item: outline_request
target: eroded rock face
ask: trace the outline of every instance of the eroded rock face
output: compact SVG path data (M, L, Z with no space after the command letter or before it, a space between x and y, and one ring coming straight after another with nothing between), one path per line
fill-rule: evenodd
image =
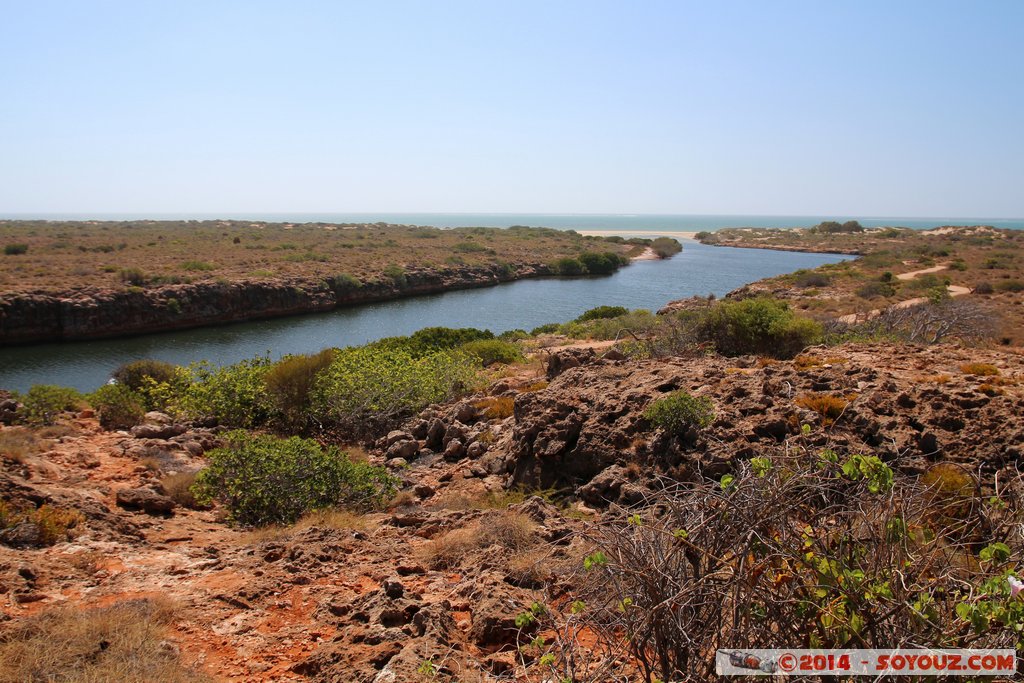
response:
M177 506L174 500L166 496L159 494L152 490L143 488L121 489L117 491L116 499L119 506L129 509L141 510L149 514L170 514Z

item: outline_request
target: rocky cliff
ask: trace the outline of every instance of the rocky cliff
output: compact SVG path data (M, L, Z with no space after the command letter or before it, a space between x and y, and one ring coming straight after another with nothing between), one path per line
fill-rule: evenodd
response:
M132 287L124 289L79 289L57 294L46 292L14 293L0 297L0 346L47 341L69 341L139 334L330 310L337 307L460 289L489 286L508 281L551 274L544 264L524 264L517 267L482 266L440 270L407 271L403 276L359 284L343 277L312 280L252 280L237 282L207 282L171 285L150 288Z

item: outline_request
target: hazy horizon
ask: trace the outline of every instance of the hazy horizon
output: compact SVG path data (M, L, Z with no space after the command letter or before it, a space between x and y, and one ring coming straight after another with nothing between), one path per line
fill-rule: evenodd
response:
M43 0L32 3L5 3L5 39L0 45L0 215L31 214L520 214L743 216L1024 217L1024 129L1018 121L1024 106L1024 56L1018 48L1024 4L1004 1L828 4L811 2L643 3L588 2L489 4L461 0L428 5L408 0L376 3L192 1L163 5L111 0L85 4Z

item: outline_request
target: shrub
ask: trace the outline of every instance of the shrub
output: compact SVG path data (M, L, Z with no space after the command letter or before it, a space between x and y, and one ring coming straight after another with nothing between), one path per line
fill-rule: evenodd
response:
M734 633L721 625L735 619L739 604L744 641L775 648L797 640L815 648L887 647L887 643L908 642L940 649L968 641L974 647L1019 647L1024 611L1006 576L1017 576L1022 549L1016 526L1023 519L1018 498L1004 502L1000 524L987 524L988 515L975 513L969 523L959 523L973 532L969 541L947 536L933 514L933 494L913 477L894 472L874 457L853 456L843 464L822 461L810 466L797 456L773 459L771 468L741 465L727 487L713 481L661 482L663 488L648 494L644 502L652 512L610 514L581 532L576 568L560 570L558 588L549 593L550 609L539 616L541 630L555 640L547 660L527 672L590 683L612 679L606 668L591 676L597 665L616 657L628 659L650 680L715 680L715 652L736 642ZM588 633L586 644L579 643L578 633Z
M624 263L615 252L594 253L596 252L585 252L578 257L579 262L582 263L585 270L589 274L594 275L609 274L614 272Z
M371 345L366 347L345 349L337 352L330 366L320 373L312 393L313 413L319 421L331 423L347 430L361 431L391 423L431 403L443 402L477 385L480 362L477 357L458 351L442 351L416 358L404 350Z
M541 325L534 328L530 331L531 336L537 336L543 334L552 334L557 333L560 327L560 323L549 323L547 324Z
M847 400L841 397L833 396L825 394L814 393L810 393L799 396L795 399L795 403L799 406L817 413L821 416L823 424L826 426L830 425L842 415L848 405Z
M552 263L551 268L554 274L564 276L574 276L586 274L586 267L579 259L570 257L564 257Z
M487 419L503 419L512 415L514 411L514 397L488 397L477 402L473 405L482 412L483 417Z
M191 261L186 261L181 264L181 269L187 271L195 272L216 270L216 266L210 263L202 261L190 260Z
M383 274L390 279L398 288L406 288L408 281L404 268L394 265L389 265L384 269Z
M862 285L855 290L855 294L860 297L866 299L870 299L878 297L886 298L895 295L897 289L889 280L884 281L871 281Z
M362 282L357 278L347 273L342 273L334 278L332 286L335 291L354 290L362 287Z
M512 342L519 341L529 338L530 334L521 329L513 329L502 332L498 336L498 338L504 341Z
M827 286L831 283L831 279L827 274L814 271L802 270L794 274L794 282L797 286L805 288L816 287L822 287Z
M33 385L22 399L23 406L22 413L27 423L37 425L52 425L62 412L77 410L83 405L83 397L77 390L70 388L53 385Z
M141 286L147 283L147 279L146 274L140 268L121 268L119 271L119 277L121 281L134 286Z
M180 661L174 648L167 646L174 612L166 602L143 599L134 599L105 607L84 609L80 605L52 608L36 615L18 620L5 633L0 643L0 678L5 683L32 681L79 683L105 681L146 681L150 683L200 683L211 680L208 676L185 667Z
M182 472L165 476L160 481L160 486L164 494L182 506L191 509L199 509L205 507L200 505L191 489L196 480L197 472Z
M5 245L4 250L5 255L19 255L27 253L29 246L23 243L13 243Z
M668 258L682 251L682 245L675 239L668 237L658 237L652 241L650 248L661 258Z
M605 319L618 317L629 313L629 309L621 306L614 306L602 305L588 310L574 320L574 322L584 322L597 319Z
M984 281L977 284L973 291L976 294L986 295L994 293L994 286L989 282L984 282Z
M750 353L780 358L790 358L809 345L815 343L822 337L823 330L820 324L808 318L797 316L785 302L767 298L757 298L734 302L719 302L698 316L695 331L699 340L712 343L718 352L729 357Z
M1000 291L1011 292L1016 293L1024 291L1024 281L1010 279L1012 280L1002 280L996 283L995 288Z
M127 363L120 366L112 372L112 378L118 382L137 392L143 390L147 379L151 380L157 383L174 381L177 375L178 369L174 364L152 359L144 359Z
M88 401L96 410L100 425L105 429L127 429L140 423L146 412L142 396L123 384L106 384L88 396Z
M62 541L66 541L73 537L78 526L84 522L84 516L77 510L62 508L45 504L37 508L20 509L4 500L0 500L0 530L11 528L23 523L33 524L39 529L38 546L50 546Z
M452 247L453 251L461 253L470 253L483 252L489 249L483 245L472 242L459 242Z
M175 397L176 407L188 417L195 419L213 418L223 425L239 427L253 427L265 424L270 416L271 408L267 396L264 378L272 363L265 357L258 357L220 368L215 368L204 362L189 366L180 396Z
M379 340L370 345L379 348L391 349L404 351L417 359L440 351L450 350L472 341L493 339L494 335L488 330L481 330L474 328L451 328L439 326L424 328L407 337L390 337Z
M316 354L289 356L275 363L266 373L264 378L269 402L278 413L283 424L288 428L303 429L308 426L310 416L310 393L320 372L330 365L335 353L334 349L326 349Z
M697 429L709 426L715 418L712 401L706 397L694 397L684 390L680 390L654 402L645 411L643 416L654 425L669 433L679 435L686 433L691 428Z
M39 440L33 432L23 427L13 427L0 431L0 457L16 462L22 462L29 456L39 450Z
M512 364L523 360L523 355L517 344L497 339L488 339L469 342L459 347L461 351L470 354L479 358L483 366L487 367L495 363Z
M291 524L309 511L344 505L359 508L379 507L395 493L398 481L383 468L350 461L346 455L333 447L323 448L315 441L296 437L284 439L236 431L226 434L227 446L208 452L209 466L198 473L192 490L200 505L218 501L227 507L231 522L246 526L261 526L274 523Z
M996 376L1000 375L999 369L995 366L991 364L974 362L960 365L960 370L966 374L981 376Z

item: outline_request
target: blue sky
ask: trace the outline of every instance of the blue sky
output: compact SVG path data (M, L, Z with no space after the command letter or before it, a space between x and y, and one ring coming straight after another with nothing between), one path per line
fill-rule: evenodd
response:
M199 212L226 213L355 211L592 212L1024 217L1024 2L785 2L572 2L425 2L95 1L0 0L0 212Z

